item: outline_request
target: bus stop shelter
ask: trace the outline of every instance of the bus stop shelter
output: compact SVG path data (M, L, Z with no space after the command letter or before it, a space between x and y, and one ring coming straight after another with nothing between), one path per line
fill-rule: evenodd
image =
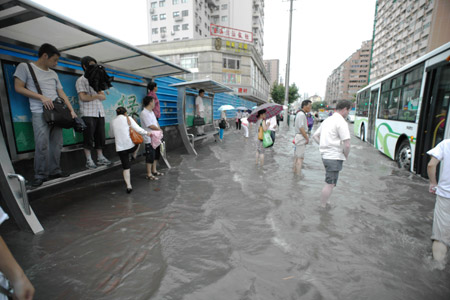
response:
M234 91L230 88L213 80L207 79L188 81L170 85L178 88L177 109L177 114L179 131L184 145L189 154L197 155L195 148L195 141L201 140L213 135L217 135L218 131L214 127L213 113L214 105L214 94L221 93L232 92ZM205 108L205 122L207 126L213 127L213 130L208 132L203 136L195 137L191 130L193 126L193 121L195 114L195 99L197 96L200 89L204 90L206 95L203 99L203 103Z
M104 66L108 73L122 82L145 85L150 78L163 77L180 74L189 73L190 71L115 38L104 34L28 0L7 0L0 2L0 58L5 61L30 61L37 60L37 49L44 43L49 43L55 46L61 54L57 69L64 72L70 72L81 71L80 58L84 56L91 56ZM33 152L20 154L16 147L12 117L8 101L8 86L0 84L1 115L0 130L0 162L1 166L0 179L1 196L5 201L10 212L21 229L31 229L35 234L43 229L28 202L24 177L14 171L12 160L24 159L33 157ZM0 67L0 78L4 77L3 71Z

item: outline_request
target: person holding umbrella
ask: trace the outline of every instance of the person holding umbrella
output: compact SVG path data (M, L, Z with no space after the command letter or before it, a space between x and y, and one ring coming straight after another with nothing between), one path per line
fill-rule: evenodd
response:
M256 141L256 165L258 165L258 162L261 167L264 165L264 155L265 149L263 146L263 140L259 138L259 133L260 127L262 127L263 132L267 130L268 130L268 125L266 122L266 111L267 110L263 109L257 112L257 123L256 121L258 132L257 130L256 138L255 143Z
M233 106L229 105L223 105L219 107L218 110L221 111L221 117L219 123L219 138L222 142L223 140L224 129L229 125L227 121L227 117L226 112L227 110L231 110L235 109Z

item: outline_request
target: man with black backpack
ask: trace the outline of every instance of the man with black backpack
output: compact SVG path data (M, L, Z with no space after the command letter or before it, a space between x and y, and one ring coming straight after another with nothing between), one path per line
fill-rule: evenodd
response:
M83 146L86 159L86 168L93 169L97 168L98 165L108 165L112 163L103 155L103 149L105 145L105 113L102 101L106 100L106 97L103 91L96 92L94 88L90 84L85 75L79 77L76 82L76 88L79 99L80 111L83 119L87 126L86 130L83 131L83 135L84 141ZM89 56L86 56L81 59L81 66L85 72L91 67L96 65L97 61L93 58ZM91 150L95 148L97 152L97 165L94 162L91 156Z
M32 187L39 187L45 180L69 176L69 174L62 172L60 166L60 157L63 144L62 128L48 124L44 118L44 108L50 110L54 109L53 100L58 97L62 98L70 111L72 118L76 118L77 116L72 107L68 98L64 92L60 81L56 72L50 69L56 66L60 57L59 51L52 45L46 43L41 46L38 51L38 61L29 64L21 63L18 65L14 74L15 80L15 91L29 98L35 144L34 165L34 179L32 182ZM39 93L29 69L31 67L35 75L42 94Z

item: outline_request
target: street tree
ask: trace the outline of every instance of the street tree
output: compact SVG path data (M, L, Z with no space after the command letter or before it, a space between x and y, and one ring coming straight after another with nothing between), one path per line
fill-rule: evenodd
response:
M284 103L285 90L285 86L283 84L279 84L275 83L271 91L271 96L275 103L277 103L283 105ZM290 85L289 90L289 103L292 103L296 101L299 97L298 88L295 83L294 83Z

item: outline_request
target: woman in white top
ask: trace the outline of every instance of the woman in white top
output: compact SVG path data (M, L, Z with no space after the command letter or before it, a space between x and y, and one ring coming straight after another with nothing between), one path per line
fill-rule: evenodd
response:
M130 175L130 161L129 154L133 153L133 158L136 158L137 152L139 148L139 145L135 145L131 139L130 135L129 128L131 126L135 131L142 135L146 135L150 136L150 132L148 132L142 128L135 122L133 118L128 117L126 108L122 107L118 107L116 110L117 116L112 122L112 127L115 139L116 151L118 154L122 164L123 170L123 176L127 187L126 192L131 194L132 190ZM130 121L130 126L128 125L128 120Z

